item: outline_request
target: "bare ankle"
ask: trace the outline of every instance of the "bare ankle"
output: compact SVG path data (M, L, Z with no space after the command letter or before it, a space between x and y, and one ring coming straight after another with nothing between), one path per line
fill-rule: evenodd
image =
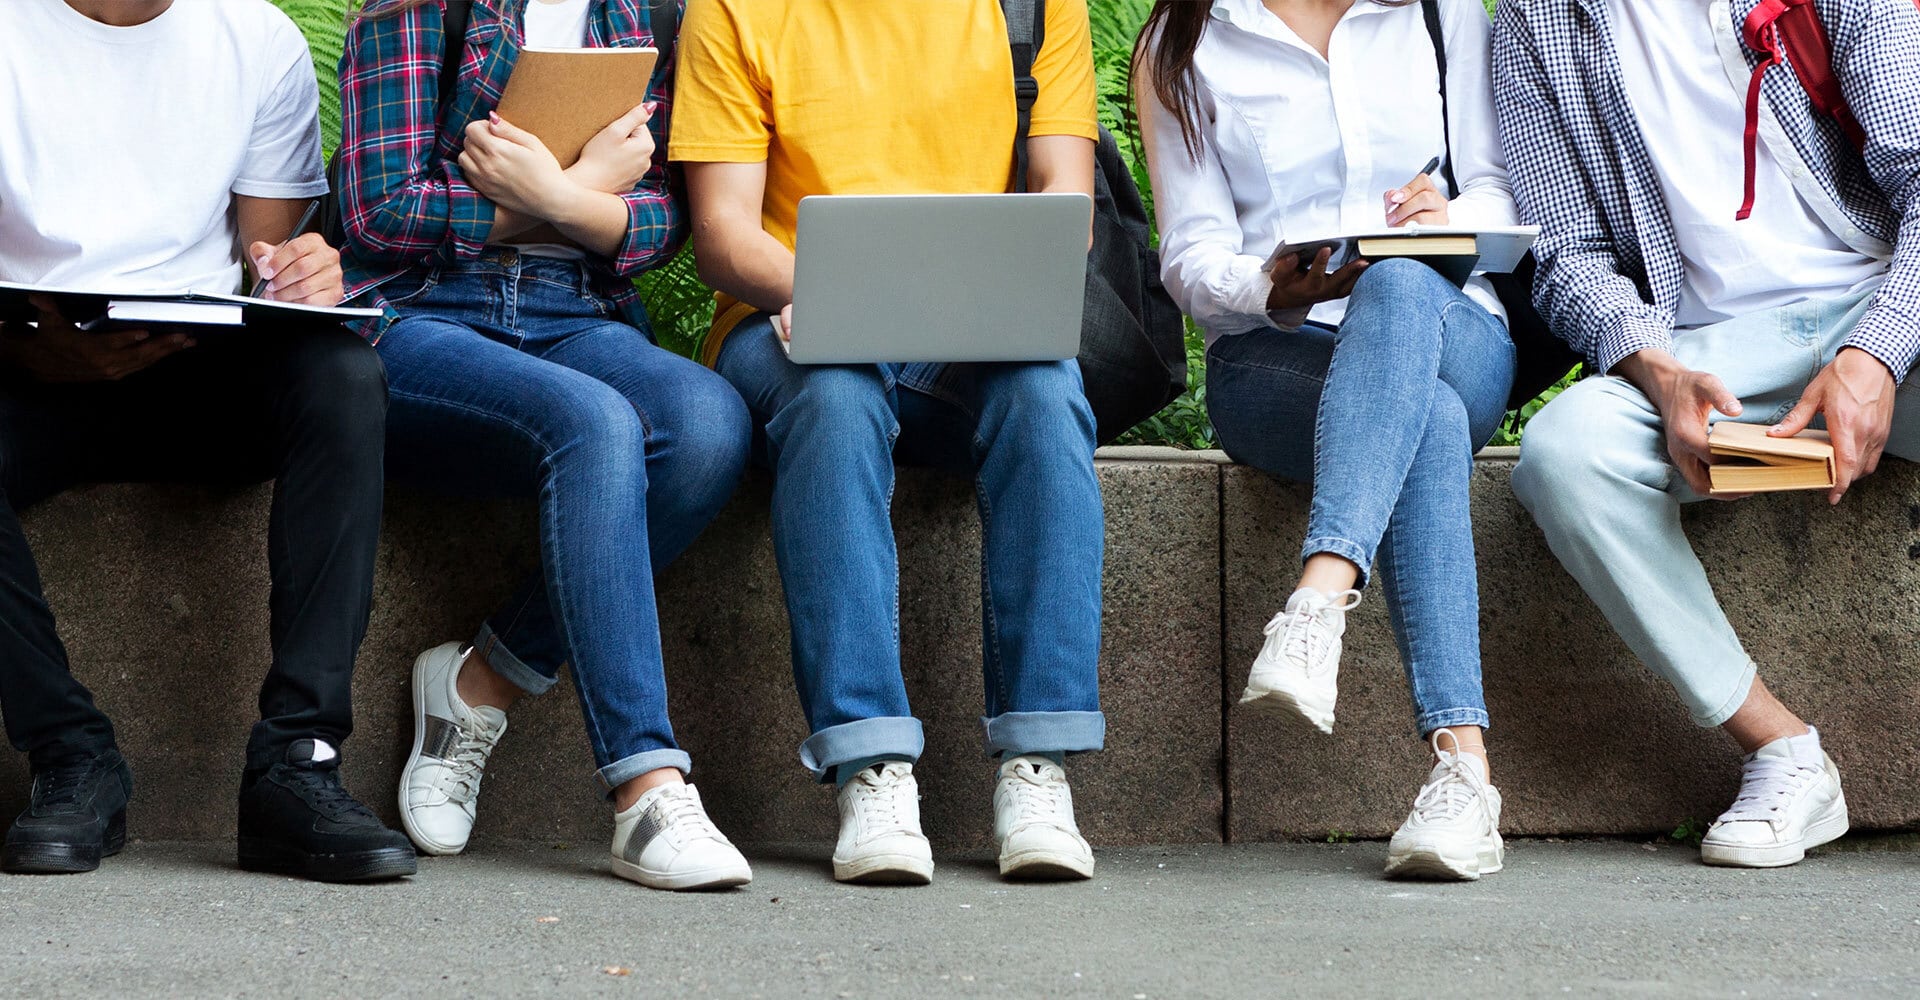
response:
M478 647L471 647L462 662L456 680L456 690L462 701L471 706L486 706L505 710L511 707L523 693L520 688L497 673Z
M650 790L667 784L685 784L684 775L677 768L667 767L648 772L622 783L614 789L613 801L616 812L623 812L629 809Z

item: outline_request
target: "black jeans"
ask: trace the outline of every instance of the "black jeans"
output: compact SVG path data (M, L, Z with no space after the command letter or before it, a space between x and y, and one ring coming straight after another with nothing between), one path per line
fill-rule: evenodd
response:
M16 512L75 484L112 481L242 483L275 480L269 531L272 663L260 693L261 721L252 729L246 767L267 768L298 738L321 738L337 747L351 732L350 674L367 624L382 502L386 389L383 365L372 347L345 329L331 326L301 330L252 328L220 336L118 382L65 385L37 384L12 371L0 375L0 707L9 741L36 765L76 752L95 752L113 745L113 727L72 672Z

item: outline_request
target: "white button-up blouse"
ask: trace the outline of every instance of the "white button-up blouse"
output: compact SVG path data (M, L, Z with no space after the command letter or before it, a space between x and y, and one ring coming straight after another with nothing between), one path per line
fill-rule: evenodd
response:
M1258 0L1216 0L1194 59L1205 141L1198 162L1189 156L1172 112L1158 102L1148 81L1139 81L1137 99L1160 227L1163 280L1177 302L1213 339L1274 326L1293 330L1308 320L1337 326L1345 312L1345 300L1270 315L1265 305L1273 284L1263 268L1269 253L1289 239L1384 227L1384 193L1408 183L1434 155L1446 155L1438 68L1419 4L1392 6L1358 0L1335 27L1325 59ZM1448 59L1452 162L1461 190L1452 193L1438 170L1433 181L1450 196L1450 225L1469 227L1517 225L1518 221L1494 120L1490 80L1490 25L1480 0L1439 0ZM1504 320L1505 314L1485 278L1474 278L1466 290L1474 300Z

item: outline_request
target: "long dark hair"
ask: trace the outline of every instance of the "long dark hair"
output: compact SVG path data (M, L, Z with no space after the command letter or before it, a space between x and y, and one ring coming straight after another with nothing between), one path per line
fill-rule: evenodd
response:
M1195 53L1211 19L1212 3L1192 0L1157 0L1136 42L1131 65L1136 75L1144 65L1152 74L1154 93L1160 103L1175 114L1188 155L1198 161L1204 141L1197 78L1194 64ZM1407 6L1420 0L1369 0L1379 5L1392 7Z

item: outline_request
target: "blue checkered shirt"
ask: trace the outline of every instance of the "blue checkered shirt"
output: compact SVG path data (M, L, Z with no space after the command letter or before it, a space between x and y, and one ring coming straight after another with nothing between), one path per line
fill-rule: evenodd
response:
M1674 320L1686 272L1659 184L1619 73L1606 0L1501 0L1495 19L1494 74L1498 123L1522 218L1543 228L1534 301L1553 329L1603 373L1637 350L1672 348ZM1836 124L1815 111L1790 66L1775 67L1764 80L1765 101L1799 157L1783 162L1803 198L1838 209L1826 221L1848 246L1891 262L1888 278L1847 343L1880 359L1901 380L1920 358L1920 13L1912 0L1815 0L1833 45L1833 63L1849 105L1868 134L1864 156ZM1732 24L1741 25L1761 0L1730 0ZM1742 46L1751 70L1762 57Z

